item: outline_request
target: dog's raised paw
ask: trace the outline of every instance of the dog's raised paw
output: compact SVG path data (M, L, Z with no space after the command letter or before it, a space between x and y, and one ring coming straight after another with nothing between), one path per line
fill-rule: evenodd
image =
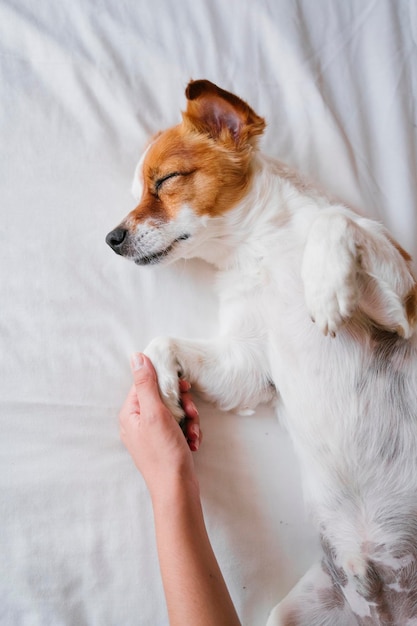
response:
M358 273L359 267L356 246L349 233L349 221L344 215L333 215L322 216L314 223L309 234L304 253L302 271L306 305L311 318L324 334L334 337L343 324L351 317L358 305L359 293Z
M337 332L342 326L352 315L357 305L358 299L358 295L355 281L349 280L346 276L346 281L337 287L331 288L329 284L327 290L325 285L313 285L310 283L305 289L305 294L308 311L312 320L325 335L335 336Z

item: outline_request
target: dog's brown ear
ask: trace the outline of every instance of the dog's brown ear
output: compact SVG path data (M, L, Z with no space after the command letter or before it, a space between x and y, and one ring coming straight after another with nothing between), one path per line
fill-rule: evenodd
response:
M257 136L263 133L265 126L265 120L259 116L242 100L235 95L224 90L207 80L196 80L189 83L186 89L187 109L183 116L185 121L189 122L202 133L209 134L212 138L228 141L232 139L234 144L238 147L248 143L255 143Z

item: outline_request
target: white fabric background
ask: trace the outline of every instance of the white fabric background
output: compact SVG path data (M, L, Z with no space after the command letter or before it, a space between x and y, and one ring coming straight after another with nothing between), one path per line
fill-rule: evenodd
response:
M197 260L165 268L141 269L113 255L103 238L134 205L129 192L134 165L149 134L178 121L188 79L207 78L245 98L269 122L262 148L307 173L360 211L384 221L405 248L416 254L417 0L177 0L74 0L70 2L0 0L0 291L0 623L9 626L166 626L167 620L155 549L152 514L146 488L118 439L116 413L130 385L128 356L158 334L206 336L216 333L216 303L211 290L212 269ZM318 554L316 538L303 507L297 467L289 441L268 407L247 418L222 414L200 403L205 440L196 460L210 537L244 626L263 625L272 606L282 597Z

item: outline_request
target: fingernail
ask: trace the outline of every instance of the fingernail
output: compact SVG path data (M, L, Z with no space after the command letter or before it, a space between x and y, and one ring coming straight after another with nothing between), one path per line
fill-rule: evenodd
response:
M184 393L185 393L191 389L191 385L188 381L184 379L180 379L180 391Z
M199 448L199 441L197 440L189 443L190 450L193 452L197 452Z
M191 434L198 440L200 436L200 429L198 425L199 424L195 424L190 427Z
M194 412L195 416L198 417L199 413L198 414L198 410L194 403L195 402L190 402L190 407L189 405L190 410Z
M143 366L144 364L144 360L143 355L139 353L136 353L132 355L131 360L132 368L135 372L136 371L140 370Z

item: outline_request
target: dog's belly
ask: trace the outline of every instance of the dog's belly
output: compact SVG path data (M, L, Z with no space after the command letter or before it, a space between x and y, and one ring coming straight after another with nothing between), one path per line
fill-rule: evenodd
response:
M322 535L331 547L334 571L342 572L345 582L341 590L358 616L372 616L370 623L381 624L379 617L387 610L389 615L410 616L413 591L417 577L417 423L416 356L414 347L404 351L405 344L398 338L398 348L392 347L392 360L383 368L378 357L379 350L387 356L383 345L353 342L352 337L340 335L334 339L321 336L299 318L299 334L291 333L291 341L286 337L282 328L271 331L269 345L272 377L280 393L282 416L293 441L300 463L306 499ZM386 340L392 343L393 339L387 333Z
M415 348L388 333L377 341L366 340L358 341L353 338L348 327L333 338L323 336L309 319L303 307L278 304L280 324L271 324L277 318L271 313L268 347L271 377L279 393L282 418L291 436L302 465L306 466L306 481L315 499L328 500L330 489L338 500L345 494L347 498L371 498L373 493L383 491L388 497L391 491L394 499L401 498L398 489L405 469L417 504L417 467L415 451L417 447L417 356ZM385 343L390 343L391 363L387 362ZM401 494L407 494L408 488L403 484Z
M350 464L355 465L357 455L362 453L356 449L352 450L352 443L358 428L358 398L356 392L356 369L360 360L360 354L355 350L341 358L333 339L322 337L313 326L289 343L287 340L281 341L280 333L272 332L269 344L269 355L272 379L278 390L280 401L278 405L279 416L283 421L292 439L302 465L309 465L306 473L310 480L315 476L315 480L322 485L337 478L340 472L334 472L336 463ZM316 466L316 472L312 474L312 468Z

